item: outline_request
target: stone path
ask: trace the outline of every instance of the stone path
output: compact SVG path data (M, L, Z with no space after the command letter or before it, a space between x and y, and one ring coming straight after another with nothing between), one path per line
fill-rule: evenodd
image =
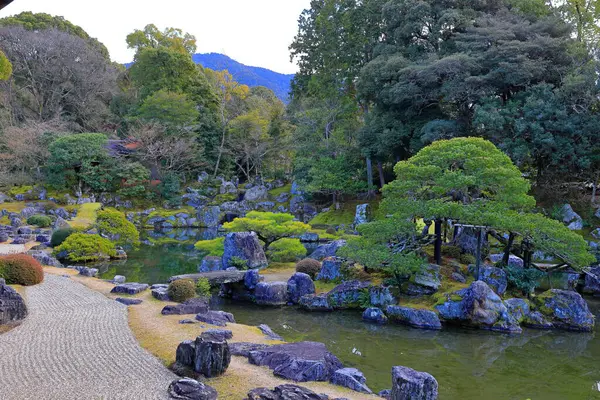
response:
M139 346L128 326L127 307L67 278L47 274L44 283L27 289L27 303L30 314L20 326L0 336L0 400L46 399L50 400L117 399L165 399L169 383L176 378L161 362Z

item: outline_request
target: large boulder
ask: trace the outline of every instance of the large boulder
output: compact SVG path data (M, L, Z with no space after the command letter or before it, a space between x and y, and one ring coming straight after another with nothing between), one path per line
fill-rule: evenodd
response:
M509 257L508 266L513 267L519 268L523 268L524 267L524 263L523 259L519 257L512 254L510 254ZM491 262L495 264L503 260L504 254L500 253L498 254L493 254L489 255L489 258Z
M341 258L335 257L328 257L323 260L322 265L320 272L316 275L316 280L332 281L342 277L341 268L343 261Z
M265 305L278 306L287 304L288 300L288 288L286 282L259 282L256 286L254 293L256 303L260 305Z
M275 387L275 389L271 390L267 388L257 388L250 391L245 400L330 400L326 395L320 395L306 388L291 384L286 384Z
M562 221L567 225L569 229L574 230L583 230L583 220L580 215L577 214L573 209L570 204L565 204L561 209Z
M390 291L390 288L386 286L370 286L369 291L370 305L377 307L386 307L386 306L398 303Z
M223 329L210 329L208 330L203 332L201 335L203 338L218 341L223 341L228 340L233 338L233 334L232 331Z
M221 210L219 206L208 206L198 210L196 217L198 226L206 228L214 228L219 227Z
M62 267L62 264L54 257L50 254L40 250L34 250L32 251L26 252L43 265L47 266L58 267Z
M518 323L508 311L507 307L499 296L483 281L475 281L468 287L447 295L445 303L435 306L442 320L447 322L470 327L502 332L515 333L520 333L521 329Z
M268 263L266 256L257 236L255 232L234 232L227 234L224 243L224 252L222 260L224 269L231 267L230 263L231 257L236 257L247 260L249 270L250 269L261 269L267 267Z
M436 292L441 285L440 274L440 267L434 264L430 264L422 269L412 277L410 281L403 285L402 290L409 295L430 295Z
M363 393L372 394L372 392L366 384L366 379L361 371L355 368L342 368L334 372L330 380L331 383L345 387L355 391Z
M174 305L168 305L163 308L161 312L162 315L174 315L201 314L209 312L209 306L208 301L204 298L192 298L182 303Z
M25 318L28 313L27 308L23 299L20 294L11 287L5 284L4 280L0 278L0 325L17 322Z
M227 341L224 340L220 341L201 336L198 336L195 341L195 347L194 370L199 373L208 378L216 377L225 373L231 361L231 356Z
M258 186L254 186L251 188L246 190L245 194L244 195L244 200L249 201L255 201L266 200L268 196L268 191L267 187L260 185Z
M261 344L245 342L235 342L229 344L230 348L231 355L238 356L249 357L249 353L252 351L260 350L270 347L266 344Z
M480 280L488 284L498 295L502 296L506 291L508 283L507 276L506 272L502 269L497 267L482 265L480 268L480 273L479 280Z
M168 389L168 393L171 399L184 400L217 400L217 391L213 388L205 384L189 378L183 378L178 380L174 380L170 385Z
M201 322L204 322L213 325L223 327L227 325L227 323L235 323L235 320L233 314L222 311L207 311L209 312L200 313L196 315L195 319Z
M339 240L333 241L329 243L318 246L314 251L309 257L320 261L328 257L335 257L339 249L347 244L346 240L341 239Z
M257 269L251 269L253 270L249 270L245 273L244 280L244 285L247 290L254 290L259 282L261 282L264 278L259 274L259 270Z
M202 260L201 264L198 268L198 272L202 272L200 273L206 272L217 271L222 270L222 259L221 257L211 256L205 256Z
M438 384L435 378L430 374L423 372L419 372L409 368L401 366L396 366L392 368L392 388L390 400L436 400L438 397Z
M266 366L273 370L274 375L297 382L316 381L329 381L335 371L343 368L341 362L332 354L328 352L326 347L323 343L313 342L298 342L271 346L264 349L249 352L249 362L255 365Z
M146 290L149 288L149 284L133 283L126 283L120 284L115 286L111 291L111 293L115 293L124 294L134 295Z
M595 322L594 315L590 312L586 301L577 293L572 291L557 289L552 289L534 297L533 302L536 310L542 313L546 319L552 323L552 327L556 329L562 329L572 331L590 332L594 330Z
M418 328L425 329L437 330L441 329L441 323L436 313L432 311L424 309L418 309L401 306L388 306L386 309L387 316L390 321Z
M592 267L585 275L585 284L583 289L584 293L595 295L600 295L600 267Z
M337 309L356 308L360 307L362 298L362 297L366 291L368 296L368 290L371 285L370 282L364 282L356 280L351 281L346 281L332 289L327 295L329 302L333 307Z
M369 207L370 207L368 203L364 204L360 204L356 206L355 216L354 221L354 225L356 226L361 225L368 222L369 220Z
M297 272L288 280L287 285L288 299L292 304L297 304L302 296L313 294L315 293L315 285L313 281L309 275L301 272Z
M306 295L301 297L299 301L299 307L307 311L333 311L333 307L330 303L327 294L320 294L318 295L315 294L311 295Z
M527 300L518 298L512 298L504 301L510 315L520 324L530 313L530 308L531 310L530 304Z

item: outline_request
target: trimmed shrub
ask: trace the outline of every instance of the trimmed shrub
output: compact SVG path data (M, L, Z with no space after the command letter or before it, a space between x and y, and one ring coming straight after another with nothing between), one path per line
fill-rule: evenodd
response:
M307 258L300 261L296 264L296 271L299 272L304 273L308 275L314 280L321 269L321 263L313 259Z
M444 245L446 246L442 246L441 251L442 255L456 259L458 259L461 255L461 250L458 246Z
M539 280L544 276L544 273L534 268L522 268L511 266L505 268L509 286L513 287L522 292L523 295L529 296L535 289L538 285Z
M211 287L208 279L206 278L201 278L197 281L196 286L196 292L199 296L204 297L210 297L211 293Z
M55 247L54 253L57 257L74 262L86 262L95 261L112 258L116 256L116 251L114 243L107 239L95 234L73 233L59 246Z
M168 289L168 295L171 300L180 303L184 302L196 296L196 286L192 280L186 279L180 279L170 283Z
M73 228L64 228L56 230L52 233L50 245L54 247L60 246L70 235L76 232L77 231Z
M29 255L18 254L12 255L0 256L0 278L4 278L8 284L14 284L26 286L30 286L38 284L42 282L44 278L43 268L39 262Z
M131 222L127 220L125 214L115 209L105 209L98 211L97 215L96 226L100 234L106 236L112 241L119 245L139 245L139 233L135 226Z
M267 253L269 260L276 262L292 262L305 257L307 252L305 247L302 244L299 239L291 238L283 238L272 243L269 247Z
M224 252L224 243L225 237L220 237L212 240L205 240L199 241L195 244L195 248L201 252L205 253L206 255L211 256L222 257Z
M30 216L27 220L27 224L30 225L34 225L41 228L45 228L51 226L53 220L49 217L44 215L32 215L34 216Z
M472 255L467 253L463 253L465 254L461 254L458 259L461 263L468 265L473 264L475 264L476 260L475 256Z

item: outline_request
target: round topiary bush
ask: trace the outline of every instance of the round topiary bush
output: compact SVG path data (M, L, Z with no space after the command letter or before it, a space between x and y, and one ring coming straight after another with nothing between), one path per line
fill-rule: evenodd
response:
M44 278L43 268L39 262L31 256L22 254L12 255L0 256L0 278L4 278L8 284L14 284L26 286L30 286L38 284L42 282Z
M321 269L321 263L313 259L307 258L300 261L296 264L296 271L299 272L304 273L308 275L314 280Z
M51 226L53 220L49 217L44 215L32 215L34 216L30 216L27 220L27 224L30 225L34 225L41 228L45 228Z
M196 296L196 286L193 280L186 279L180 279L170 283L168 289L168 295L171 300L176 302L181 303Z
M54 252L55 256L60 259L65 259L74 262L86 262L104 260L116 257L116 252L115 245L111 241L96 234L73 233L59 246L55 247Z
M97 216L96 226L100 234L109 238L119 245L139 245L139 233L134 224L127 220L125 214L115 209L110 208L98 211Z
M73 228L64 228L56 230L52 234L50 244L52 247L56 247L61 245L70 235L76 232L77 231Z

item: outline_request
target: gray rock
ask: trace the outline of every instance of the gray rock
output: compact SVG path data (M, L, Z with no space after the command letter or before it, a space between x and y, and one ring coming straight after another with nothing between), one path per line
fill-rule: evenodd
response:
M552 289L535 297L533 300L536 310L542 313L546 319L552 323L553 328L572 331L589 332L593 331L595 324L595 320L594 315L590 312L586 301L577 293L572 291L557 289Z
M585 284L583 289L584 293L596 295L600 295L600 267L592 267L585 275Z
M254 294L256 303L260 305L269 305L276 306L283 305L287 304L288 300L288 291L286 282L259 282L256 286Z
M249 361L251 364L268 367L274 371L274 375L298 382L317 381L329 381L334 372L343 367L340 361L332 354L328 352L326 347L323 343L313 342L299 342L286 344L270 346L264 349L249 352Z
M519 323L520 323L529 315L530 311L530 305L528 301L524 299L516 298L512 298L504 301L510 315Z
M279 203L286 203L290 198L290 193L288 192L282 192L284 193L280 193L275 199L276 202Z
M495 331L511 333L519 333L522 331L517 322L510 314L506 306L499 296L483 281L475 281L467 288L455 292L447 296L447 301L440 305L435 306L442 320L459 325Z
M600 239L600 228L597 228L591 232L591 235L596 239Z
M228 283L234 283L243 281L247 271L229 270L222 270L220 271L214 271L203 273L189 274L173 276L169 278L169 282L182 279L190 279L196 282L202 278L206 278L209 282L212 287Z
M362 315L362 319L368 322L371 322L379 324L383 324L387 323L388 319L381 309L379 308L374 307L370 307L365 310Z
M168 289L169 285L167 284L155 284L151 285L150 289Z
M4 279L0 283L0 325L17 322L24 319L27 315L28 311L24 301L20 294L11 287L6 285Z
M260 211L264 211L268 212L272 211L275 207L275 203L270 201L265 201L257 203L256 204L254 208L254 209Z
M284 340L280 335L279 335L274 332L269 326L265 324L262 324L257 327L261 330L261 332L271 340L285 341Z
M146 290L149 288L149 284L133 283L126 283L115 286L111 291L111 293L121 293L125 294L134 295Z
M253 270L249 270L245 273L244 280L244 285L246 289L250 290L254 290L259 282L261 282L264 278L260 276L259 271L258 269L251 269Z
M247 190L246 191L244 195L244 200L249 201L255 201L266 200L268 196L268 190L265 186L259 185L261 186L255 186Z
M290 200L289 206L291 213L296 214L300 213L303 209L304 201L304 197L300 195L294 195Z
M200 313L195 316L196 320L207 323L212 325L219 326L223 327L227 325L227 323L235 323L235 320L233 314L222 311L209 311L204 313Z
M273 390L266 388L258 388L251 390L245 400L329 400L329 397L325 395L320 395L306 388L291 384L279 385ZM343 399L336 399L339 400L345 400Z
M63 218L59 216L56 220L53 225L53 230L63 229L68 228L70 227L69 223Z
M198 267L198 272L206 272L222 270L222 259L221 257L211 256L205 256L202 260L202 262L199 268Z
M213 388L205 384L189 378L182 378L184 379L175 380L169 385L168 393L171 399L190 400L217 400L217 391Z
M322 294L316 295L306 295L301 297L299 301L299 306L303 309L307 311L333 311L333 307L330 303L327 294Z
M160 301L170 301L170 298L168 294L168 288L155 288L150 290L153 297L154 298Z
M360 307L361 296L363 295L364 291L369 289L370 285L370 282L364 282L356 280L351 281L346 281L332 289L327 295L330 304L336 309L356 308Z
M381 390L377 395L387 400L390 400L391 396L391 389L384 389L386 390Z
M37 251L33 250L35 251L30 251L26 253L30 255L40 263L40 264L48 266L57 267L61 268L62 264L54 257L50 254L43 251Z
M266 256L255 232L233 232L226 235L224 243L224 254L222 259L223 265L226 268L230 267L230 261L232 257L236 257L247 260L248 268L251 269L261 269L268 266L268 262Z
M163 308L161 312L162 315L183 315L192 314L207 313L209 310L209 305L207 300L203 298L192 298L180 304L174 305L168 305Z
M506 272L502 269L495 267L483 265L480 268L480 275L479 279L484 282L488 284L498 295L502 296L506 291L508 283Z
M221 210L219 206L208 206L199 210L196 217L198 226L206 228L214 228L219 227Z
M198 322L198 321L190 319L183 319L179 321L179 324L184 324L182 325L191 324L197 324Z
M304 273L297 272L287 281L287 286L288 300L294 304L298 304L300 298L306 295L314 294L316 292L314 283L310 276Z
M228 340L233 338L233 334L232 331L228 330L220 329L210 329L208 330L203 332L201 335L203 338L208 340L223 341Z
M95 268L83 267L77 267L75 268L79 271L79 275L80 275L88 277L95 277L97 276L99 271Z
M208 378L211 378L219 376L225 373L230 363L231 359L228 343L224 341L211 340L202 336L198 336L195 341L195 347L194 370L199 373Z
M222 184L219 189L219 193L222 194L233 194L237 193L237 188L235 184L231 182L223 181Z
M298 237L301 242L313 243L319 241L319 236L317 233L307 232Z
M330 380L330 382L336 385L343 386L355 391L363 393L372 394L372 391L367 387L366 383L366 379L361 371L355 368L343 368L334 372Z
M524 268L524 264L523 259L517 256L511 254L510 253L509 258L508 266L520 268ZM490 256L489 254L490 261L495 264L503 260L504 254L491 254Z
M316 275L316 280L330 281L335 280L342 277L341 271L341 267L343 263L343 259L336 257L326 257L322 262L322 266L320 272Z
M325 244L321 245L308 257L321 261L328 257L335 257L339 249L347 244L346 240L341 239Z
M466 278L461 274L457 272L453 272L450 277L453 280L460 283L466 283Z
M126 282L126 277L121 275L115 275L113 279L112 278L111 283L118 284L122 284Z
M142 299L128 298L116 298L115 300L118 302L129 306L130 305L137 305L142 303L143 301Z
M416 328L436 330L441 329L441 323L436 313L432 311L423 309L418 309L400 306L387 306L386 313L390 321L411 326Z
M370 305L377 307L385 307L389 305L393 305L397 303L396 299L393 296L390 291L389 287L385 286L370 286L369 291Z
M244 342L229 343L231 355L238 356L249 357L249 353L252 351L261 350L269 347L269 345Z
M530 328L548 330L554 327L551 321L548 320L541 312L537 311L532 311L527 315L523 321L523 325Z
M0 232L0 243L3 243L8 241L9 239L9 234L6 232Z
M440 267L434 264L430 264L415 274L411 281L404 285L402 289L405 292L410 295L430 295L436 292L441 285L440 274Z
M32 216L41 213L36 208L32 207L27 207L23 209L22 209L20 213L21 216L23 220L27 220L28 218Z
M369 221L370 207L368 203L366 204L361 204L356 206L356 209L354 221L354 225L357 226L368 222Z
M581 217L574 211L570 204L566 204L561 208L562 221L567 224L569 229L574 230L579 230L583 229L583 221Z
M423 372L419 372L409 368L401 366L392 367L392 389L390 397L391 400L436 400L438 397L438 384L435 378L430 374Z

